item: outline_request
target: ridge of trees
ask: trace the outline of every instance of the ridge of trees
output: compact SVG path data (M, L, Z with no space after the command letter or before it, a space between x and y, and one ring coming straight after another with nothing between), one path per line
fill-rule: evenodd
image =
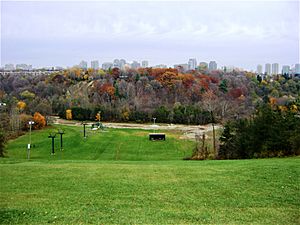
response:
M113 68L106 71L100 70L72 68L49 75L4 74L0 74L0 102L5 102L7 106L1 106L0 111L1 115L0 128L5 137L12 137L25 130L28 120L33 119L33 115L37 112L36 116L40 122L42 128L45 124L42 118L47 121L50 115L59 115L64 118L82 120L93 120L100 110L102 121L119 121L150 122L153 117L157 118L156 122L169 123L196 124L205 124L211 122L210 112L213 112L217 122L245 119L251 117L258 107L269 102L283 109L288 108L291 103L300 100L300 77L291 78L282 76L266 77L264 80L252 73L246 72L235 72L227 73L220 71L213 71L209 73L202 73L203 71L194 70L183 73L175 69L142 68L135 70L122 71L117 68ZM232 128L238 130L236 123ZM225 152L222 158L228 158Z

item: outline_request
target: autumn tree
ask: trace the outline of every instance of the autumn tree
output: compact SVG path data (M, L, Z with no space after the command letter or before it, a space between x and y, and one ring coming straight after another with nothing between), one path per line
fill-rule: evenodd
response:
M40 114L39 112L35 112L33 117L34 123L35 121L34 128L36 129L40 129L46 126L46 121L45 117Z
M68 120L72 120L72 110L71 109L67 109L66 112L66 119Z
M17 104L17 108L18 108L20 112L24 111L24 110L26 107L26 103L22 101L19 101Z

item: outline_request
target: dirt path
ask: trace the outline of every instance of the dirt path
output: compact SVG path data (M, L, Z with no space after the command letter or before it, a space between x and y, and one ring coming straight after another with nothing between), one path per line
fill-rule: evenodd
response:
M156 125L150 124L146 124L124 123L113 123L103 122L103 126L110 128L120 128L137 129L152 130L156 131L161 130L173 130L180 131L184 134L179 138L186 139L195 139L195 135L202 135L202 134L207 132L211 132L213 128L211 124L203 125L193 125L171 124L160 124ZM54 124L60 124L72 126L82 126L82 123L77 121L71 121L59 118L60 117L52 117ZM221 129L222 127L221 125L217 124L216 123L215 128L216 129ZM88 122L89 125L93 124L93 122Z

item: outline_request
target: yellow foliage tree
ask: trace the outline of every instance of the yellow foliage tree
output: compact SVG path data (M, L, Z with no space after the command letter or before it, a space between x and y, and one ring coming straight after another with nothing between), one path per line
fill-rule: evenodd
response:
M294 103L291 107L291 111L293 112L297 112L298 110L298 108Z
M66 112L66 119L68 120L72 120L72 110L71 109L67 109Z
M101 117L101 116L100 112L98 112L95 117L96 122L97 121L100 121Z
M22 101L19 101L17 104L17 108L21 111L23 111L26 107L26 103Z

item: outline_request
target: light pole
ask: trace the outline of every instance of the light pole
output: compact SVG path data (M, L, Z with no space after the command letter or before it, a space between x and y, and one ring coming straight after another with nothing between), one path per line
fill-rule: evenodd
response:
M62 137L64 133L65 135L64 130L60 129L59 129L57 133L60 134L60 151L63 151L63 138Z
M29 137L29 143L27 149L27 155L28 161L30 159L30 155L31 141L31 134L32 126L34 123L34 121L30 121L28 122L30 130Z
M52 140L52 150L51 155L55 155L54 146L54 140L56 136L57 135L53 132L54 133L49 133L48 139L49 138L53 139Z
M86 127L87 123L81 123L83 124L84 132L84 139L86 139Z
M152 125L155 125L155 122L156 118L153 118L154 124Z
M4 110L6 113L6 106L5 108L6 104L7 103L0 102L0 108L2 108L2 105L5 110Z
M153 122L154 134L155 132L155 122L156 118L153 118L154 124Z

